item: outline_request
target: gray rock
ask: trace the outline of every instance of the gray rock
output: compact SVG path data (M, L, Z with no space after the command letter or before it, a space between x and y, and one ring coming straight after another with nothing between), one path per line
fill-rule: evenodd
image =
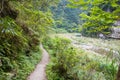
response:
M116 39L120 39L120 28L114 27L112 28L111 29L112 32L108 37Z
M115 22L114 25L115 26L120 26L120 20L119 20Z

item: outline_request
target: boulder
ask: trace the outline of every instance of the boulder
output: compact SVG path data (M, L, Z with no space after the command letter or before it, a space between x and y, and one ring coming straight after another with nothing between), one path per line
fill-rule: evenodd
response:
M115 22L114 25L115 26L120 26L120 20L119 20Z
M112 32L108 37L116 39L120 39L120 28L116 27L112 27L114 28L111 28L111 32Z
M105 39L106 37L104 34L100 33L99 35L98 33L98 37L102 39Z

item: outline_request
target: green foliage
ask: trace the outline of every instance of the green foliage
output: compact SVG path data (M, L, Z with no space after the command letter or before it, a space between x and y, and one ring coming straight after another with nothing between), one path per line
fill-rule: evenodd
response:
M25 80L28 75L33 69L34 67L40 59L41 56L39 48L38 49L41 40L42 42L42 38L46 36L48 32L54 21L52 17L52 13L50 12L49 7L56 3L58 1L48 0L38 0L40 1L31 0L27 1L23 0L3 0L1 1L0 2L0 80Z
M62 28L54 28L53 30L57 33L68 33L67 30L66 30Z
M52 17L52 15L50 11L45 12L37 10L38 9L34 9L34 5L31 5L29 6L25 5L27 4L29 4L29 2L25 2L27 3L26 4L24 4L26 3L20 5L19 3L16 3L20 6L17 6L17 8L20 12L18 16L17 22L19 23L17 24L24 25L31 30L30 31L30 32L35 33L31 35L35 35L41 38L46 35L49 29L49 27L51 27L54 21ZM27 6L28 7L24 7L26 6Z
M1 25L0 32L0 65L1 63L0 68L0 80L21 80L19 79L23 80L26 79L26 78L30 72L34 69L34 67L40 59L39 55L40 56L41 56L40 52L30 52L33 51L39 51L38 47L36 46L38 45L40 45L33 42L30 42L30 44L32 44L33 45L29 45L29 42L30 37L23 34L23 31L21 27L16 24L14 20L8 17L4 17L6 18L1 18L0 21L1 22L0 25ZM31 38L31 40L35 41L35 37ZM29 46L29 50L28 48ZM33 48L34 46L34 50ZM13 78L15 79L12 79Z
M11 61L8 57L4 57L0 58L2 63L2 66L0 66L0 80L25 80L26 78L31 72L35 67L36 63L37 64L41 57L41 52L39 49L37 52L33 52L30 54L33 54L29 57L22 54L19 54L19 56L17 60L13 60Z
M52 80L53 78L61 80L70 79L75 79L75 77L71 72L71 71L75 65L76 63L77 65L78 59L77 57L76 59L76 50L72 47L68 46L70 45L70 41L68 39L56 38L55 39L45 39L43 43L48 50L51 50L49 51L51 55L52 61L48 67L48 69L50 68L52 72L54 72L54 74L53 74L52 75L50 71L47 71L48 74L47 75L49 80ZM48 43L46 43L46 40L47 40ZM51 43L54 42L54 44ZM46 47L47 46L49 47Z
M110 32L109 30L112 26L115 21L119 19L119 13L118 15L119 11L120 5L119 6L118 0L109 0L111 1L107 0L109 1L99 0L86 0L88 1L82 0L83 1L79 0L68 0L70 1L70 5L69 6L73 7L71 6L80 7L83 11L84 12L80 14L81 17L84 22L83 27L83 34L87 34L86 33L91 35L92 34L96 34L100 33L109 34Z
M48 79L49 80L81 80L115 80L116 76L117 68L116 60L115 59L111 60L108 58L106 58L94 55L94 54L86 52L83 50L82 49L78 50L72 47L71 48L70 42L69 40L60 38L51 38L47 37L47 38L43 40L44 47L47 49L50 54L51 61L47 67L47 71L46 71Z
M11 79L15 80L21 80L19 79L24 80L25 80L31 72L35 67L35 64L36 66L39 61L40 61L41 57L41 52L39 49L37 52L33 52L31 56L29 57L23 56L25 55L20 55L18 61L19 62L18 65L18 69L16 73L16 76Z
M60 28L64 29L69 32L78 32L78 24L82 23L81 22L79 18L80 18L79 15L81 11L78 9L73 9L69 7L67 7L68 1L69 0L61 0L58 5L58 6L51 7L51 9L53 13L53 18L55 19L54 26L56 28Z
M22 34L22 30L14 21L14 20L8 17L4 17L6 18L1 18L0 21L1 22L0 25L1 25L0 32L0 45L1 43L0 48L0 55L2 56L6 56L12 58L16 58L18 53L21 52L22 52L26 45L26 40L23 36ZM16 47L17 46L19 47Z

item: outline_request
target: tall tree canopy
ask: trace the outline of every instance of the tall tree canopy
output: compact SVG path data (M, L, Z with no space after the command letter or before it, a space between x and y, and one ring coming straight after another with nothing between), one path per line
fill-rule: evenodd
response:
M55 20L55 25L53 25L57 28L61 28L64 29L69 32L78 32L78 26L80 22L81 24L79 17L80 19L79 15L81 12L81 10L77 9L73 8L75 9L68 7L67 8L67 4L69 4L68 0L61 0L58 5L59 6L55 6L51 7L52 12Z

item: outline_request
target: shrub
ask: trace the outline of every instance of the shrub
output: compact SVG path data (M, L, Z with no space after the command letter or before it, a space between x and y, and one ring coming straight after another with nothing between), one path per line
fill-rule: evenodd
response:
M71 46L70 41L67 39L60 38L56 37L57 38L51 38L47 37L47 38L43 40L44 47L47 49L50 54L51 58L51 61L47 67L47 74L48 80L80 80L114 80L116 75L117 69L116 61L114 60L110 60L108 58L104 57L97 56L91 53L85 52L84 50L80 49L80 50L75 48ZM108 60L106 60L107 58Z
M51 62L48 68L52 68L49 70L53 70L51 71L55 73L51 75L50 71L46 72L49 74L47 76L49 77L47 78L51 80L50 76L55 78L61 79L59 80L69 79L73 79L77 77L71 74L71 72L72 68L77 64L78 60L78 58L76 58L76 52L75 48L71 47L70 44L70 40L66 39L58 38L54 38L56 39L45 39L43 42L44 45L47 46L48 46L48 51L50 52L54 52L50 54L55 54L50 56L52 56L52 63ZM48 42L50 43L46 43L46 40L50 40ZM52 45L51 42L54 42ZM52 64L53 62L55 64ZM49 50L51 49L52 51ZM56 77L55 76L56 74Z

